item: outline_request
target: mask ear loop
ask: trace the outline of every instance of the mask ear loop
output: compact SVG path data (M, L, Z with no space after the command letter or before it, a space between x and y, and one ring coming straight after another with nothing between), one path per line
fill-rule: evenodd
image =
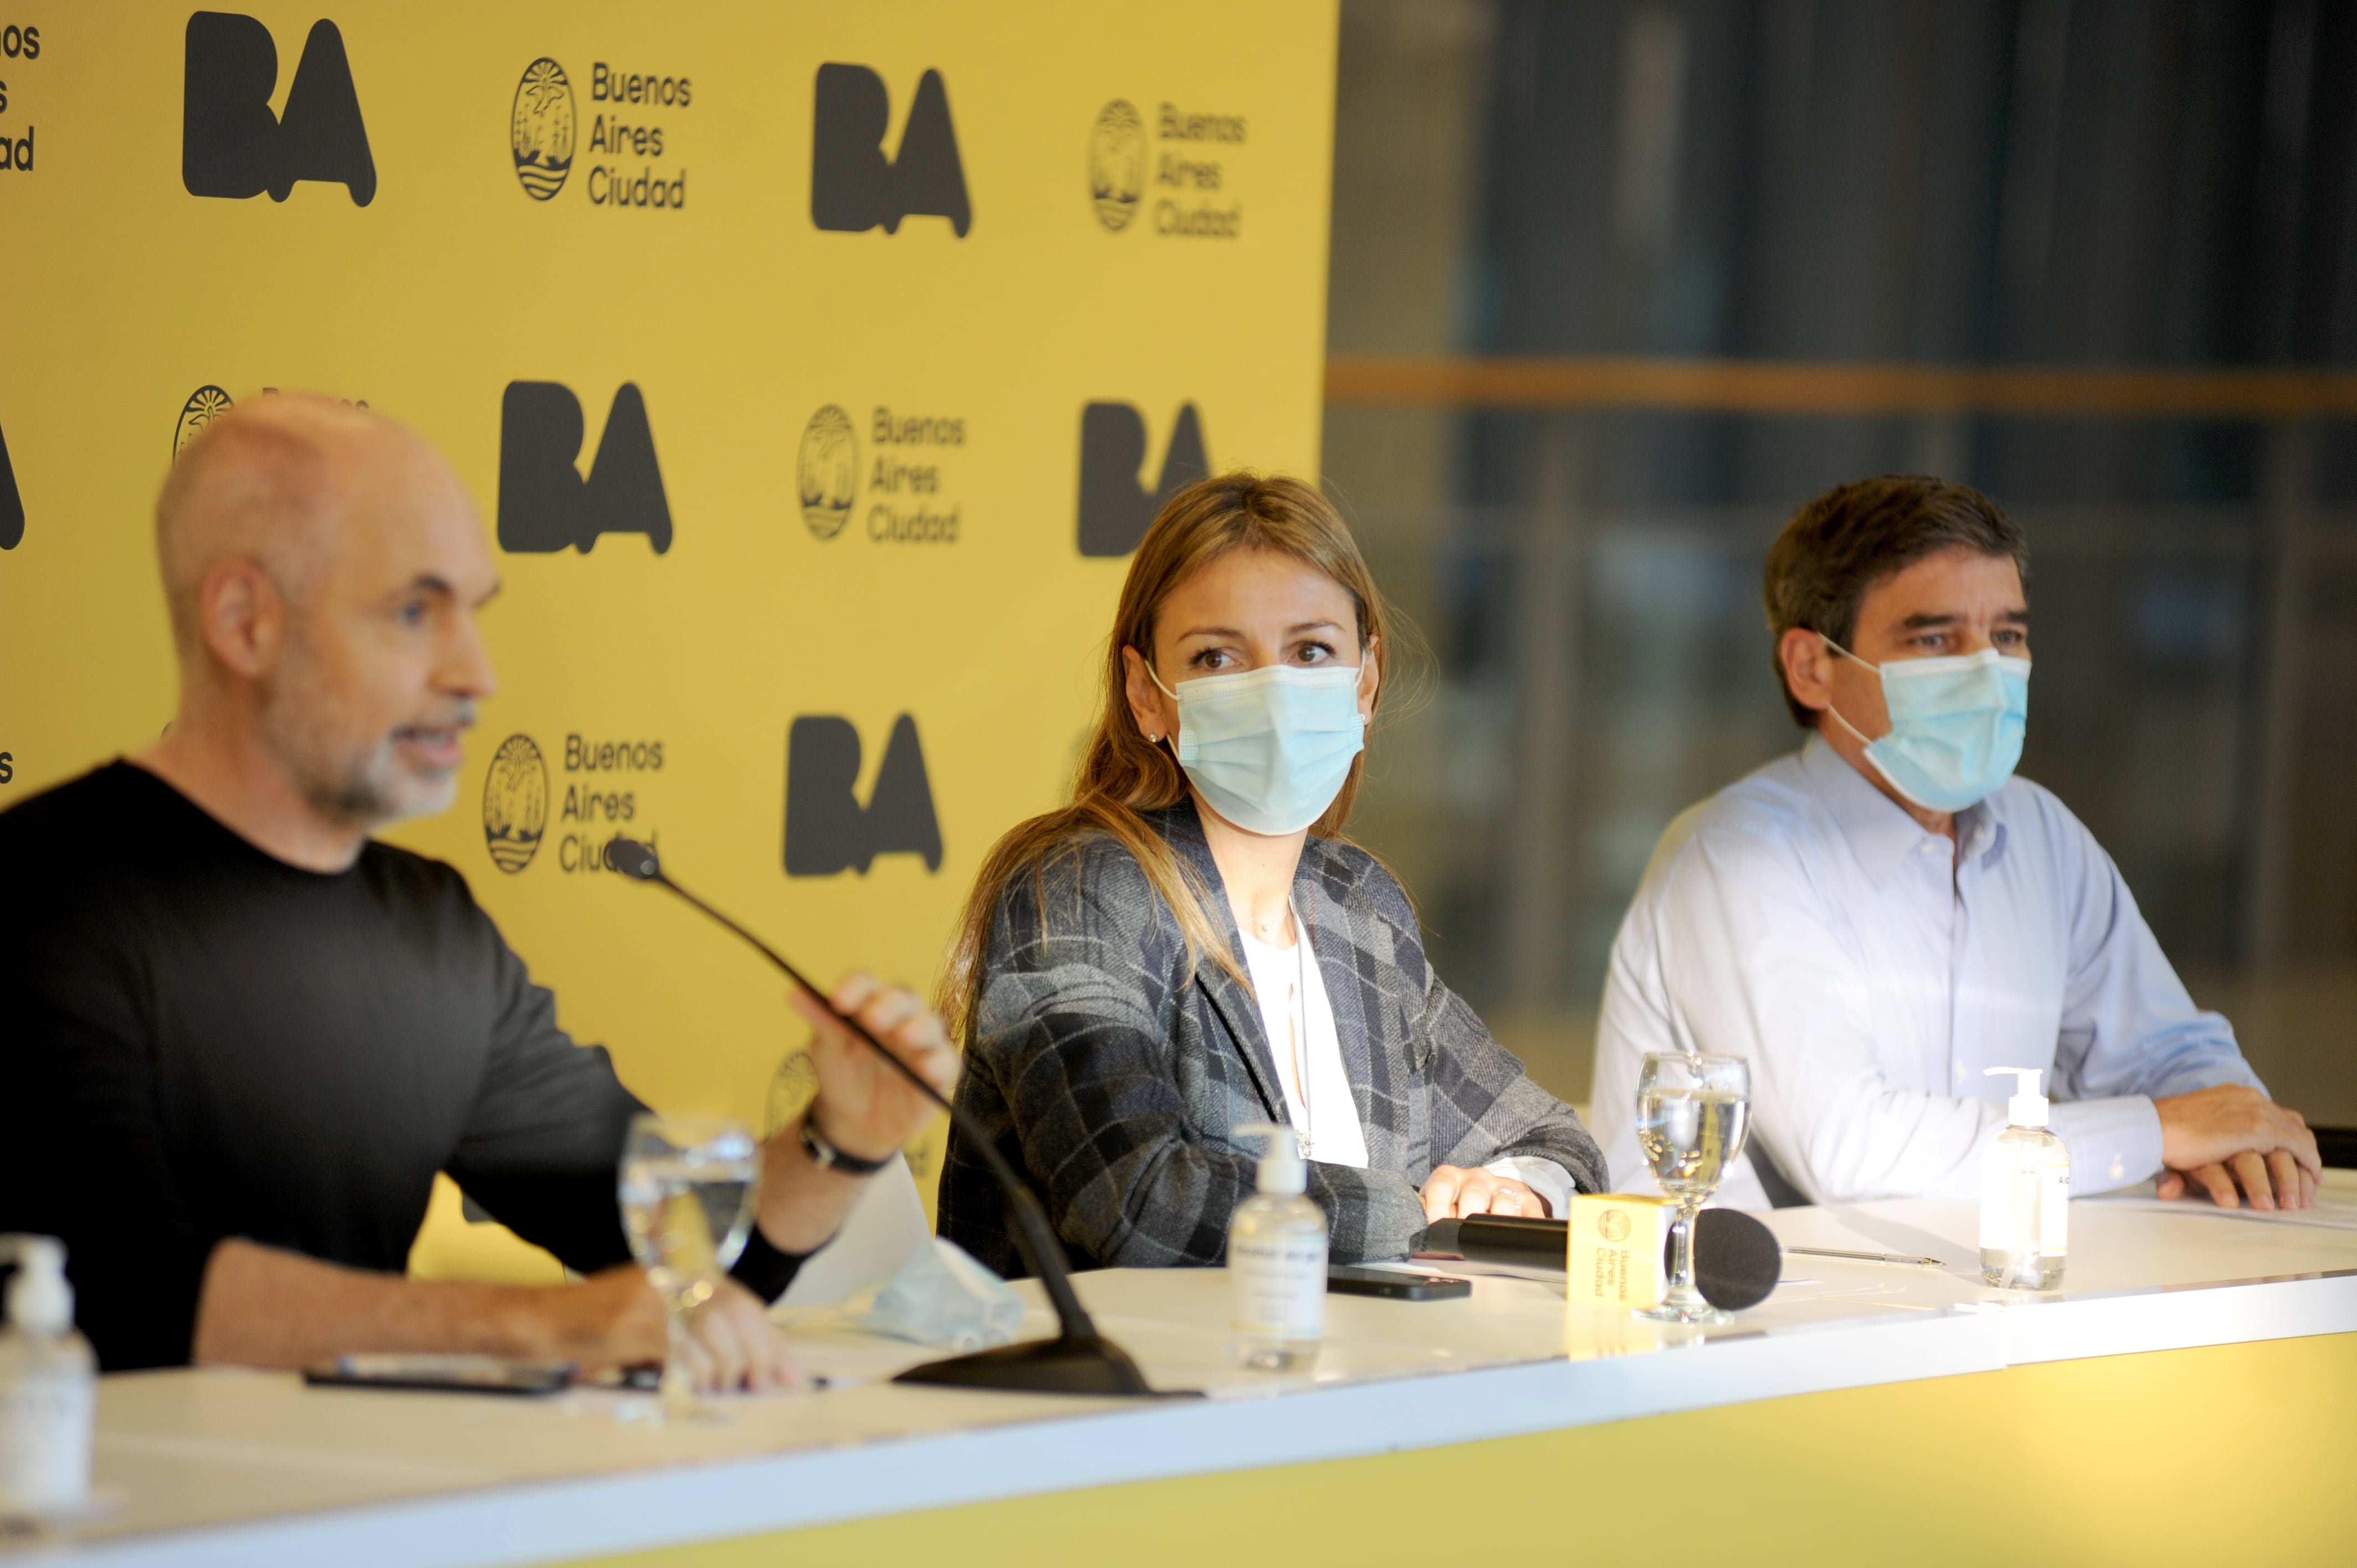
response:
M1840 713L1829 698L1826 711L1863 746L1872 746L1874 741L1866 736ZM1818 632L1821 641L1837 654L1880 674L1880 667L1868 663L1849 651L1823 633Z
M1177 693L1162 683L1151 660L1141 652L1140 659L1148 673L1149 678L1159 690L1175 703L1178 700ZM1158 746L1166 737L1157 735L1145 736L1149 745Z

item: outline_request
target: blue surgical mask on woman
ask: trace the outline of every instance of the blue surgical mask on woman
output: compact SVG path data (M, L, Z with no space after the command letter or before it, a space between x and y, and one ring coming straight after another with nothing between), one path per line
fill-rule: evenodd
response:
M1173 692L1147 667L1156 685L1175 700L1178 708L1178 760L1204 798L1222 818L1253 832L1280 836L1305 830L1323 815L1341 789L1353 758L1364 746L1365 722L1359 710L1360 667L1273 665L1243 672L1206 676L1183 682Z
M2025 732L2030 661L1986 649L1971 655L1889 660L1877 667L1824 638L1829 649L1879 673L1890 730L1870 741L1835 709L1827 710L1865 746L1867 759L1903 797L1925 810L1952 812L1968 808L2003 786L2018 764Z

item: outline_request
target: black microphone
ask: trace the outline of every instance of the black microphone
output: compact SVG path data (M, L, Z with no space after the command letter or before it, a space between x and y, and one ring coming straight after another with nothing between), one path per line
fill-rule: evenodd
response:
M1715 1307L1736 1312L1757 1305L1771 1294L1780 1280L1782 1252L1773 1231L1753 1217L1736 1209L1706 1208L1697 1213L1694 1243L1697 1291ZM1567 1220L1490 1214L1436 1221L1426 1231L1422 1251L1474 1262L1561 1271L1566 1263ZM1674 1241L1664 1240L1664 1271L1667 1274Z
M606 867L633 880L661 886L749 944L870 1047L921 1093L941 1107L968 1139L1005 1191L1013 1241L1031 1271L1040 1279L1060 1323L1060 1333L1053 1339L1020 1343L920 1365L899 1374L893 1381L1059 1393L1200 1398L1194 1392L1167 1393L1154 1390L1128 1354L1097 1330L1073 1288L1062 1250L1036 1197L984 1132L856 1018L835 1007L824 992L757 936L666 876L651 846L618 836L604 848Z

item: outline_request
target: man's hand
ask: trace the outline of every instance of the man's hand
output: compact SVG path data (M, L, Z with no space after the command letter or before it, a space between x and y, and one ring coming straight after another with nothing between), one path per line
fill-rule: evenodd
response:
M535 1358L574 1360L587 1368L662 1364L669 1353L662 1302L640 1268L625 1265L605 1270L576 1284L535 1289L521 1305L519 1330ZM784 1343L756 1296L733 1279L723 1279L716 1296L688 1316L685 1358L694 1384L699 1392L762 1391L800 1386L801 1379Z
M759 1298L734 1279L723 1279L716 1295L689 1315L685 1360L698 1392L739 1391L761 1392L801 1387L802 1380L782 1337L771 1322Z
M524 1300L520 1330L537 1358L573 1360L587 1368L662 1364L669 1351L662 1302L640 1268L625 1265L605 1270L575 1285L539 1288ZM757 1297L734 1279L724 1278L714 1298L688 1315L685 1359L698 1392L762 1391L800 1386L801 1378L785 1344Z
M813 997L797 989L790 1000L816 1030L810 1053L818 1080L817 1096L809 1112L821 1135L844 1153L863 1159L885 1159L917 1135L938 1108ZM832 998L836 1007L857 1017L876 1036L945 1096L952 1090L960 1064L942 1021L907 987L885 987L871 976L855 972L838 985Z
M1533 1189L1521 1181L1483 1169L1443 1165L1435 1168L1421 1193L1427 1221L1485 1214L1534 1218L1549 1218L1548 1204Z
M2255 1210L2311 1208L2321 1177L2321 1160L2315 1138L2298 1112L2278 1105L2256 1090L2242 1085L2222 1085L2154 1101L2162 1126L2164 1175L2156 1190L2160 1198L2172 1199L2201 1189L2221 1207L2239 1208L2238 1185Z
M604 1269L574 1284L523 1288L508 1300L509 1332L518 1346L511 1353L533 1359L571 1360L591 1369L663 1362L667 1350L663 1308L643 1269L627 1264Z
M219 1244L209 1262L199 1303L191 1358L198 1363L291 1368L354 1351L471 1352L502 1357L573 1361L589 1369L662 1363L668 1351L664 1313L642 1269L623 1264L565 1285L515 1285L458 1281L417 1281L337 1265L232 1238ZM799 1383L783 1341L749 1291L729 1279L689 1320L688 1364L699 1390L775 1389Z
M886 1160L924 1128L938 1108L813 996L797 988L789 1000L815 1028L809 1053L817 1081L816 1095L803 1114L820 1136L843 1154L862 1160ZM839 1167L821 1169L801 1145L799 1119L766 1142L758 1223L770 1243L790 1253L810 1253L833 1238L866 1185ZM959 1064L941 1021L907 988L884 986L866 974L853 973L838 985L832 999L946 1096L954 1088Z

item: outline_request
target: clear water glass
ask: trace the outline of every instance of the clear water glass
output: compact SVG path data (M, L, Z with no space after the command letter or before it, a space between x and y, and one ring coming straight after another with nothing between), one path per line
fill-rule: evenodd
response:
M647 1272L665 1310L668 1347L661 1387L665 1413L680 1417L705 1413L695 1397L686 1348L692 1314L712 1299L746 1243L755 1215L759 1157L758 1144L748 1129L734 1121L640 1114L630 1122L619 1171L618 1196L633 1254Z
M1736 1058L1667 1053L1646 1056L1639 1080L1636 1124L1639 1141L1658 1184L1679 1203L1671 1238L1671 1277L1663 1304L1639 1316L1680 1323L1713 1324L1732 1321L1732 1315L1711 1306L1696 1287L1693 1242L1695 1217L1722 1182L1727 1168L1740 1155L1748 1133L1749 1082L1748 1061Z

